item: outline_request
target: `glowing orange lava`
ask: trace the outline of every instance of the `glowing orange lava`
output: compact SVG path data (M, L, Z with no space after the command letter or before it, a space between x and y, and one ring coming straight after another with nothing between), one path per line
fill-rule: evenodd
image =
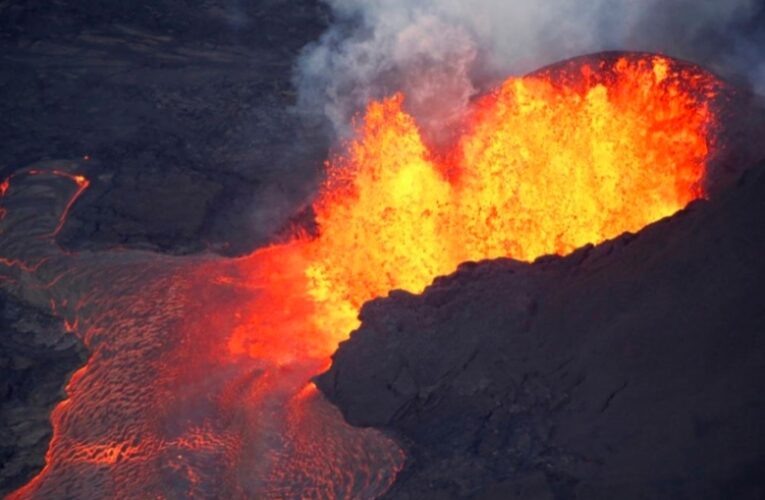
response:
M328 177L314 206L320 233L313 240L299 235L289 244L269 248L253 256L255 282L271 281L253 305L251 324L242 326L231 339L231 352L261 356L270 353L287 360L297 355L326 356L358 325L357 314L362 303L397 288L419 293L437 276L452 273L461 262L503 257L529 261L546 254L565 254L588 243L596 243L642 227L675 212L704 194L702 184L714 117L708 104L714 96L717 80L702 71L659 56L633 56L507 80L501 87L475 102L460 140L446 152L428 148L413 117L406 113L402 94L369 105L356 137L344 154L328 162Z
M513 78L472 104L458 140L446 148L427 145L401 94L370 104L352 142L327 164L327 178L313 207L319 231L313 237L298 232L291 240L234 260L208 255L180 258L144 253L41 253L34 265L17 260L27 247L5 245L15 252L0 257L0 268L11 280L24 273L39 275L37 291L90 352L89 362L68 381L66 398L52 413L53 434L42 473L11 495L12 499L70 497L164 498L169 497L278 498L316 497L371 498L385 492L405 460L399 447L374 430L351 428L308 380L327 368L332 351L357 325L361 304L397 288L419 293L437 276L452 273L461 262L506 256L529 261L547 253L565 254L587 243L596 243L667 217L701 195L715 118L711 108L719 81L698 68L653 55L637 55L599 59L589 65L576 60L523 78ZM33 243L52 246L73 204L88 186L87 178L62 171L27 171L67 178L76 184L76 193L60 203L61 217L47 219L51 227L34 233ZM19 191L16 207L30 206L37 190ZM0 211L0 220L12 229L23 224ZM8 194L9 181L0 182L0 198Z

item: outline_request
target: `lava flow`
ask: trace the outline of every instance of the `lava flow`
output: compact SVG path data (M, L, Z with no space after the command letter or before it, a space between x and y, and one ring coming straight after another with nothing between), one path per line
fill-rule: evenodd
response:
M721 83L699 68L660 56L636 54L575 61L521 78L513 78L471 104L459 138L447 147L428 145L400 94L369 105L353 141L327 164L327 178L313 206L318 229L314 236L297 231L290 240L233 260L214 256L172 257L134 251L56 255L32 273L49 283L41 303L53 300L90 352L90 360L67 385L68 399L53 412L54 431L43 472L13 495L14 499L57 496L288 498L297 497L373 497L386 491L404 460L397 445L374 430L350 428L308 381L325 368L333 351L357 326L361 304L397 288L420 293L435 277L453 272L461 262L506 257L529 261L546 254L566 254L578 247L637 230L684 207L691 200L704 196L704 182L715 126L714 99ZM81 194L87 182L74 176ZM66 214L71 200L60 203ZM49 229L59 231L58 218Z
M689 202L704 195L703 181L715 119L711 106L720 82L698 68L655 55L608 57L589 63L574 62L521 78L510 78L498 89L475 101L460 139L446 152L427 147L413 117L406 113L402 94L370 104L355 140L348 145L346 153L328 163L328 177L314 206L320 233L314 239L298 235L291 243L262 250L246 261L253 265L254 282L270 282L252 308L252 320L239 328L230 341L231 352L290 359L296 356L328 356L358 323L357 313L363 303L398 288L419 294L435 277L453 272L460 262L502 257L529 261L546 254L565 254L588 243L597 243L641 228L684 207ZM300 335L285 334L284 324L291 325Z

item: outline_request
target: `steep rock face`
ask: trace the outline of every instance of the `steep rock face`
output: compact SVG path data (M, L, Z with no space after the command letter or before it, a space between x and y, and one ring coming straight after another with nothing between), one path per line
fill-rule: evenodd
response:
M765 494L765 312L765 167L750 171L735 187L711 202L696 202L683 211L640 232L580 250L565 258L545 257L532 264L503 260L465 264L452 276L437 279L420 297L399 291L364 306L361 327L335 354L331 369L317 379L320 388L354 425L380 427L398 436L408 447L409 463L388 495L393 498L654 498L763 498Z
M51 435L50 413L53 407L65 397L63 388L70 374L85 362L85 349L74 335L66 333L61 320L20 300L0 290L0 324L2 328L0 339L0 496L21 486L34 476L45 464L45 455Z

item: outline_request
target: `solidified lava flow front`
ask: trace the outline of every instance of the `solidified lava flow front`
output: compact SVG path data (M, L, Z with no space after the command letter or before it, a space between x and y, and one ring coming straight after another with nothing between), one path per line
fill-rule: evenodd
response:
M314 388L309 379L327 367L332 351L357 325L360 305L395 288L420 293L435 277L453 272L460 262L502 257L530 260L547 253L562 254L639 228L673 213L704 194L703 183L715 121L711 106L720 82L698 68L663 57L640 54L577 63L509 81L474 102L455 141L448 146L427 145L401 94L369 105L353 141L328 163L326 180L313 206L319 228L315 236L297 232L290 241L265 248L239 260L208 256L175 258L134 251L63 254L51 246L35 269L14 267L7 285L32 290L38 302L50 302L92 354L67 385L68 398L53 413L54 434L42 473L14 494L13 498L86 497L224 497L228 498L373 497L387 490L404 460L396 444L376 431L351 428ZM4 233L21 230L12 217L15 206L26 207L41 190L14 193L14 181L4 184ZM61 229L54 217L40 235ZM0 249L9 263L23 255ZM72 204L71 197L56 206L65 213Z

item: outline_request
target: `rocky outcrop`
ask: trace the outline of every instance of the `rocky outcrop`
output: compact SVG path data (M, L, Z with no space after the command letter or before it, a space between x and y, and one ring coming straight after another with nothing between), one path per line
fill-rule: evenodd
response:
M697 202L674 216L647 227L637 235L627 234L601 245L586 247L564 258L544 257L530 265L505 259L463 265L454 275L436 280L420 297L400 291L366 305L361 312L362 326L336 352L331 369L317 379L320 388L354 425L379 427L397 436L407 446L409 461L389 494L391 498L453 498L593 499L602 498L702 499L761 498L765 495L765 333L765 222L765 167L750 171L736 186L714 200Z
M2 330L0 337L0 495L10 492L24 484L40 471L45 463L45 455L51 436L50 413L54 406L65 397L64 386L71 373L85 362L85 349L73 334L66 333L62 321L49 313L34 307L0 290L0 323Z

